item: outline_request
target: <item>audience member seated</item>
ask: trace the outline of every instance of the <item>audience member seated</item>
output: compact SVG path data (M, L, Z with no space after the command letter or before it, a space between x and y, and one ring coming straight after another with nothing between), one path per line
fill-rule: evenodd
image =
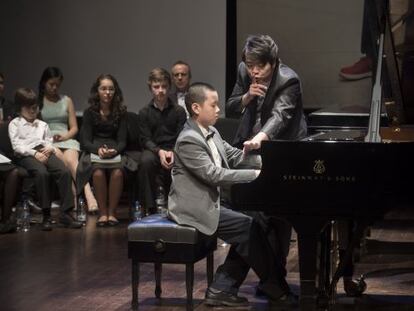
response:
M0 233L6 233L16 231L16 224L11 218L12 207L16 202L18 186L20 182L19 169L11 163L6 163L6 159L1 157L4 156L7 158L4 150L6 143L1 140L0 149L0 196L1 200L0 203L2 210L1 210ZM15 111L12 103L3 97L4 87L4 75L0 72L0 127L8 127L8 122L14 115Z
M138 114L134 112L127 111L127 143L125 151L125 154L132 159L139 165L140 159L142 152L141 142L139 129L137 125L139 123L138 118ZM127 176L131 180L137 181L128 183L128 196L130 203L132 203L138 200L138 189L137 184L138 184L136 171L132 176Z
M173 149L177 138L186 120L186 114L183 108L174 103L168 96L171 84L170 74L165 69L159 68L155 68L150 72L148 80L148 85L153 97L148 105L139 111L139 125L143 150L140 160L138 173L139 197L142 205L146 213L151 213L155 212L156 206L155 202L156 190L159 186L163 186L167 194L171 181L170 171L174 161L174 156Z
M5 78L4 74L0 72L0 125L4 122L9 121L16 116L16 112L13 103L5 98L3 95L4 92Z
M6 158L1 157L4 155L1 149L0 151L0 184L4 184L0 188L0 197L2 197L0 204L2 208L1 213L0 229L0 233L5 233L12 232L16 230L16 223L11 217L12 206L14 206L16 202L17 192L19 187L20 181L20 177L19 170L16 166L11 163L6 163Z
M65 166L63 162L55 156L56 148L52 146L53 139L48 125L43 121L37 119L39 108L36 94L33 90L26 88L21 88L17 90L15 97L15 104L18 108L20 115L11 121L8 129L12 147L16 156L16 163L27 170L32 177L33 175L36 190L43 213L43 217L42 230L51 231L51 203L50 178L53 178L57 184L61 202L60 206L61 212L59 220L62 225L72 228L80 228L82 224L74 220L71 212L74 206L74 200L71 188L72 179L69 171Z
M1 101L0 108L4 108L2 118L0 118L0 153L9 158L13 160L14 154L11 144L8 132L9 120L17 115L16 110L11 102L1 98L1 94L4 89L3 87L2 80L3 75L0 72L0 103ZM23 177L22 187L20 192L22 197L16 199L25 198L29 206L32 213L41 214L42 212L41 208L36 204L34 200L35 194L34 183L32 178L28 176L27 171L22 168L18 168L22 178ZM9 171L7 168L5 171Z
M173 64L171 69L171 73L172 77L173 87L171 95L172 100L184 109L188 119L189 115L185 103L185 96L187 92L191 82L191 70L190 65L182 61L178 61Z
M63 75L60 69L55 67L49 67L44 70L39 83L39 89L38 100L41 111L41 118L48 124L53 136L53 144L56 149L56 155L69 169L74 180L76 179L76 171L78 163L80 148L79 142L73 138L78 134L78 127L76 118L76 114L73 102L69 96L59 94L59 90L63 80ZM97 203L88 182L84 188L84 192L89 212L94 212L98 210ZM76 198L76 191L74 183L73 186L73 193Z
M84 111L81 133L81 140L83 152L78 168L77 177L77 190L82 189L92 176L93 184L98 204L100 216L97 222L97 227L112 226L116 226L119 222L116 217L116 211L123 189L126 173L126 169L130 171L136 171L137 167L137 163L126 155L124 154L127 138L127 132L126 107L123 103L123 95L116 79L112 75L104 74L98 77L91 88L89 100L90 107Z

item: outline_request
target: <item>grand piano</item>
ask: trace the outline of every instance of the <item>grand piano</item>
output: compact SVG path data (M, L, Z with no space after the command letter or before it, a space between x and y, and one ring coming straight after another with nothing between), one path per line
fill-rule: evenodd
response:
M359 241L366 227L382 217L390 210L402 204L413 204L412 192L414 179L414 129L409 124L414 122L412 109L414 105L413 82L414 71L407 73L406 66L412 67L414 56L411 44L407 42L405 49L395 50L388 8L383 8L378 15L382 30L379 35L377 68L372 93L371 107L364 125L363 114L358 114L357 124L352 125L328 126L322 114L313 116L317 120L324 119L321 126L311 124L314 134L301 141L269 141L262 144L261 152L263 164L261 173L255 181L247 184L237 184L232 187L232 199L235 209L246 211L262 211L269 215L285 218L292 224L297 234L299 255L300 289L300 310L314 310L319 307L327 307L334 302L335 286L342 273L343 267L350 262L353 249ZM321 246L321 235L330 225L332 221L341 219L354 220L356 227L353 237L348 246L347 254L334 273L329 274L328 261L325 256L329 251L330 243ZM384 105L384 85L387 89L387 100L392 104L388 109L388 114L381 110ZM407 30L412 39L414 32L411 27ZM408 16L405 22L412 24L412 17ZM339 117L336 112L329 117ZM353 117L351 112L346 118ZM411 45L411 50L406 47Z

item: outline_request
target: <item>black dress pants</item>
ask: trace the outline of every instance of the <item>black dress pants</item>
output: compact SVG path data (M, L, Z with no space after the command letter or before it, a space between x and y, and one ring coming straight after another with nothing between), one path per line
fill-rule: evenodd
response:
M57 158L53 153L45 164L42 163L31 156L23 157L17 159L17 164L25 168L33 179L36 191L41 207L44 211L50 210L51 204L51 184L52 180L56 182L61 201L60 208L62 212L68 211L74 207L74 200L72 190L72 178L69 170L62 161Z
M243 281L244 281L250 268L253 269L260 279L261 283L261 288L271 299L277 299L290 291L289 287L284 277L281 263L275 256L273 251L269 244L259 223L249 216L232 210L222 205L220 211L220 217L217 232L217 236L231 245L229 252L223 264L217 269L211 288L236 294Z
M247 212L246 214L252 217L259 223L262 228L271 247L274 252L277 259L281 263L283 275L285 276L287 275L286 266L287 262L287 258L289 254L290 244L292 232L292 225L287 221L281 218L266 215L262 212Z
M139 163L138 174L138 183L139 191L138 189L140 204L145 208L147 212L155 212L156 208L155 198L156 194L157 186L164 185L165 193L168 194L171 181L171 177L170 170L167 170L162 167L160 161L159 156L153 152L148 150L144 150L141 154Z

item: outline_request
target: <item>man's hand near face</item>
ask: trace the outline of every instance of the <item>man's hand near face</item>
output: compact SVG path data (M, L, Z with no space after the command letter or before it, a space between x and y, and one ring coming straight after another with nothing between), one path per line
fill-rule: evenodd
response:
M243 95L242 100L241 102L244 107L248 105L256 96L259 97L264 97L266 94L268 86L255 82L254 82L250 85L249 89L247 93Z

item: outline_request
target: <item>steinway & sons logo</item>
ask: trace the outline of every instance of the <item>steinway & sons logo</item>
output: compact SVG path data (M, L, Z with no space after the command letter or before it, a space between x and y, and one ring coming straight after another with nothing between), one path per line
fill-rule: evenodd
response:
M329 182L348 183L353 183L357 180L355 176L343 175L329 175L325 174L327 170L324 160L317 159L313 163L312 172L315 174L302 174L304 175L285 174L282 176L282 180L291 182L293 181L297 182L306 181L325 181Z
M313 171L317 174L322 174L324 173L326 169L324 165L324 161L322 160L315 160L315 163L313 167Z

